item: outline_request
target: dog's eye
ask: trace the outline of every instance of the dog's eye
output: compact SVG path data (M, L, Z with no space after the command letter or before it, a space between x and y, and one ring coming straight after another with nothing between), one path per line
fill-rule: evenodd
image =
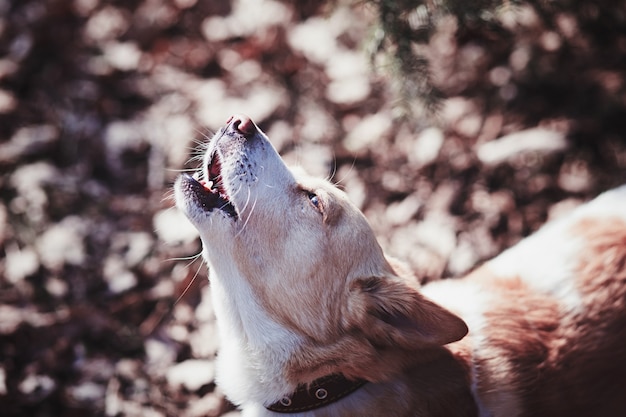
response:
M316 194L312 192L308 192L307 195L311 203L316 209L320 210L321 208L321 203L319 198Z

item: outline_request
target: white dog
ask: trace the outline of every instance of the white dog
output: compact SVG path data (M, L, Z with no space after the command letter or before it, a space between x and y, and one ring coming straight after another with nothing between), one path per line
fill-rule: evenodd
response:
M242 408L244 416L274 416L284 412L305 416L626 416L626 187L610 191L539 231L462 279L444 280L421 288L404 266L386 258L364 216L340 191L327 182L287 168L264 134L246 116L235 116L211 139L200 176L182 175L175 184L177 204L199 230L210 271L211 286L220 339L217 382L230 400Z

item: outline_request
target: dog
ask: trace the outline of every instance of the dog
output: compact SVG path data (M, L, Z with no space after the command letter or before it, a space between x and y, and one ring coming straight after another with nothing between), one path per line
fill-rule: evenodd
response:
M209 141L202 168L196 176L182 174L175 182L176 203L198 230L203 244L203 256L209 265L211 290L220 337L216 381L230 401L241 408L243 416L276 416L286 414L301 416L488 416L492 417L551 416L626 416L626 186L609 191L550 224L462 278L420 285L407 266L384 255L364 215L333 184L287 167L269 141L249 117L236 115Z

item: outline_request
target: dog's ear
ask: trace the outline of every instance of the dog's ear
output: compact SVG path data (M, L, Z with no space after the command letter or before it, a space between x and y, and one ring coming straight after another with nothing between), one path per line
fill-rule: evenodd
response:
M406 349L439 346L459 340L467 334L468 328L462 319L442 307L427 299L413 286L399 278L394 276L370 277L355 280L351 289L348 302L349 310L348 314L351 318L352 326L356 325L375 346L396 346Z

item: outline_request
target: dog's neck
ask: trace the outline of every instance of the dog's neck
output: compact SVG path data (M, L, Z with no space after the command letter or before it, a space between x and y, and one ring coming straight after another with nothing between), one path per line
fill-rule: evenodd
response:
M290 398L294 407L282 407L282 412L297 414L304 411L302 407L314 412L319 407L329 408L336 405L350 409L361 407L366 411L366 403L372 399L372 392L365 393L366 388L373 384L367 384L362 380L355 380L318 378L313 381L307 381L303 384L290 382L284 375L289 362L303 343L299 336L272 320L254 298L250 289L242 279L231 270L227 280L217 275L215 269L211 267L211 293L219 331L220 347L217 359L217 382L228 398L242 409L245 416L257 416L274 415L280 407L281 399ZM317 389L311 392L311 387L327 389L334 402L310 400L301 400L302 396L310 397L309 392L315 397ZM233 291L233 286L237 286L237 290Z
M217 382L229 399L244 410L244 416L256 416L275 415L267 407L298 391L298 385L312 381L294 381L286 376L291 359L298 355L305 343L302 337L272 319L258 302L246 280L234 268L228 271L211 268L211 291L220 337L220 348L217 360ZM423 369L417 364L409 373L419 373L422 377L403 375L384 383L369 383L334 403L319 410L334 409L340 415L354 415L355 410L363 411L362 415L385 415L386 409L380 408L380 414L375 414L385 399L401 392L421 392L424 386L413 387L412 379L422 380L425 384L433 383L428 386L429 395L441 391L445 397L452 392L469 393L469 385L457 370L462 360L453 358L448 349L442 348L437 355L427 358L421 355L428 363L443 354L447 358L437 372L443 370L447 377L441 377L426 371L430 366L426 363ZM425 406L407 403L403 405L397 404L397 408L419 409ZM472 403L471 395L456 396L457 401ZM318 373L313 379L321 377Z
M217 359L217 375L218 383L232 402L243 406L250 403L268 405L295 391L297 384L290 382L283 376L285 364L300 344L298 336L272 320L258 303L244 279L235 271L227 275L219 274L211 270L211 292L219 331L220 347Z

